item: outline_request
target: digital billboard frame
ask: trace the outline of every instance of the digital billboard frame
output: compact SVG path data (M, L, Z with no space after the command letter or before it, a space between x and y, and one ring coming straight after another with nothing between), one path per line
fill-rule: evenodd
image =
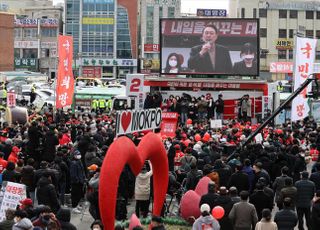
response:
M260 68L260 37L259 35L260 27L258 18L161 18L159 28L160 42L160 66L159 73L162 75L189 75L192 77L198 77L202 75L208 75L201 78L213 78L216 76L242 76L255 77L259 76ZM203 29L209 24L214 24L219 31L216 42L217 52L221 52L218 57L225 57L220 60L210 57L209 53L202 56L206 59L201 62L207 64L218 60L220 70L208 71L208 68L204 71L188 68L196 66L190 60L190 54L195 54L195 51L199 51L204 44L204 42L201 43ZM177 61L184 64L177 70L168 72L169 56L171 53L178 54ZM252 48L254 49L254 55L253 68L244 68L244 61L241 60L241 55L243 58L250 57L246 61L251 59L252 55L240 54L241 49L242 50L251 52ZM249 34L245 36L250 25L256 29L255 34ZM231 60L232 68L229 70ZM200 60L198 57L193 59ZM243 69L248 72L240 71ZM175 48L173 44L177 44ZM238 63L235 67L234 63ZM222 69L229 69L225 71Z

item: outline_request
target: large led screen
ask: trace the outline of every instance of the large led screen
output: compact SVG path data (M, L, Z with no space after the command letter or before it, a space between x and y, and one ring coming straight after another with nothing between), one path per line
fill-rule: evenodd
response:
M161 74L171 74L175 75L179 74L192 75L224 75L255 76L259 76L259 23L258 19L232 19L228 18L218 19L161 19L160 24L161 38Z

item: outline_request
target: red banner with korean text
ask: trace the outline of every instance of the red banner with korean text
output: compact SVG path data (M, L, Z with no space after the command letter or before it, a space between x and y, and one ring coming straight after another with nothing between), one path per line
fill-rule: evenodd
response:
M163 112L162 115L161 132L161 136L171 137L172 138L176 136L176 131L178 119L178 113L170 112Z
M74 81L72 69L73 53L73 40L72 36L65 36L59 35L58 40L58 53L59 59L58 72L58 76L56 86L56 108L61 108L72 104L73 97L74 91Z
M316 39L302 38L298 37L296 45L295 66L294 73L294 90L297 90L301 85L313 72L313 67L315 58L317 41ZM292 105L291 119L294 121L301 120L307 116L310 110L307 97L308 92L310 92L312 87L310 83L306 89L304 90L293 100Z

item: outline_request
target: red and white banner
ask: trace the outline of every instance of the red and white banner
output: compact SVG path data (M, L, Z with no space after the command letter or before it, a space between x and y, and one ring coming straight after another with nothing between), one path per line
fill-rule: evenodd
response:
M160 48L159 44L144 44L144 51L145 53L149 53L160 52Z
M161 136L172 137L172 138L176 136L176 131L178 119L178 113L168 112L163 112L162 115L161 132Z
M74 81L72 69L73 53L73 40L72 36L65 36L59 35L58 40L58 54L59 58L58 75L56 87L56 108L61 108L72 104L73 97L74 91Z
M7 107L15 107L16 105L16 94L13 92L8 92L7 95Z
M126 96L131 97L137 97L138 99L138 107L139 109L143 109L144 102L145 98L144 87L144 75L142 74L127 74L126 79Z
M271 62L270 65L270 72L273 73L292 73L293 71L293 63L291 62Z
M192 35L196 36L201 35L203 30L207 24L212 24L216 26L219 31L219 37L256 37L258 33L258 23L256 20L246 19L226 19L222 20L212 19L204 20L176 19L168 19L162 20L162 24L161 28L162 30L162 34L167 36L178 35Z
M297 90L301 85L309 76L309 75L313 73L313 68L316 50L317 39L299 38L298 36L296 47L295 63L294 76L294 90ZM300 120L308 116L310 109L308 104L307 93L311 91L312 87L310 83L307 88L306 88L293 100L292 105L291 119L294 121Z

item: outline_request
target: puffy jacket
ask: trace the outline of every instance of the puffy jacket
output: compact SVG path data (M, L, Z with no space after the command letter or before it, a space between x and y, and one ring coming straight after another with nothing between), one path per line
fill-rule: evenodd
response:
M27 165L22 168L21 177L21 183L25 184L28 188L29 191L34 191L35 187L34 186L34 176L35 170L32 166L28 165Z
M279 230L294 230L294 229L297 224L298 219L296 214L294 211L285 208L285 209L282 210L277 212L275 215L274 222L276 222L277 225Z
M61 230L75 230L77 229L74 225L70 223L71 218L71 214L70 210L63 208L61 208L58 212L56 216L60 224L61 228Z
M295 187L297 188L296 203L296 207L303 208L310 208L311 204L311 200L313 199L315 191L315 184L311 181L307 179L304 179L300 180L295 183Z
M37 195L38 203L50 206L54 213L56 213L59 209L60 207L56 191L54 186L50 183L49 179L45 177L41 177L38 183L37 190Z
M13 225L12 230L29 230L33 229L33 226L31 221L27 218L24 218L20 220L20 221Z
M218 221L210 215L206 216L201 216L195 221L193 225L192 230L198 230L206 229L208 228L205 227L210 227L207 229L212 229L216 230L220 230L220 226Z

